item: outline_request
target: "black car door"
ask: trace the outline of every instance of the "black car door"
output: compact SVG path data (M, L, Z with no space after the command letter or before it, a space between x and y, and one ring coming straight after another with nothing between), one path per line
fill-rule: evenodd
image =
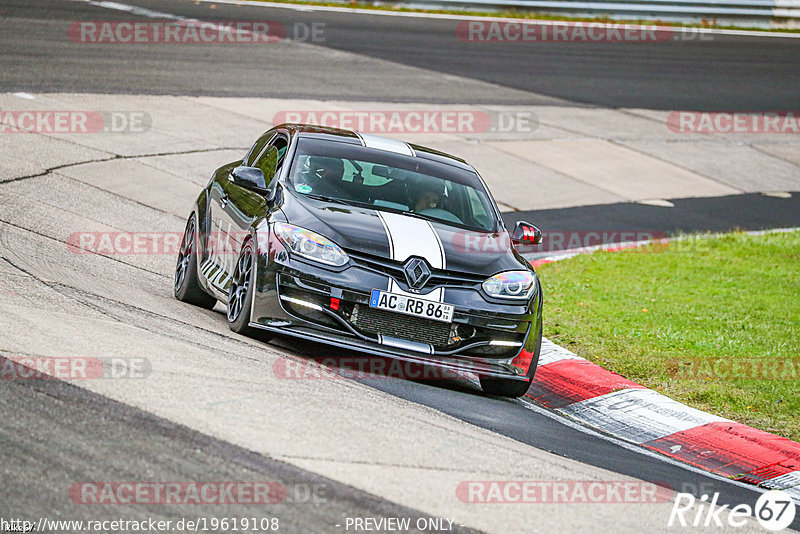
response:
M209 282L218 290L227 294L237 258L244 240L249 235L252 222L264 213L267 202L263 194L238 184L229 175L216 181L211 191L211 210L212 230L217 237L212 254L213 266L207 275ZM282 157L288 145L288 137L282 133L274 133L266 143L257 142L242 164L261 169L265 177L265 182L269 186L282 162Z

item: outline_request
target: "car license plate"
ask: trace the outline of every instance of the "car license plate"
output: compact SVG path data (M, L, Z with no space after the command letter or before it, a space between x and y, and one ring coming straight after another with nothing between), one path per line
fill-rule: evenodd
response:
M424 318L448 323L452 322L454 306L447 304L414 297L410 297L391 293L377 289L373 289L371 293L370 307L377 308Z

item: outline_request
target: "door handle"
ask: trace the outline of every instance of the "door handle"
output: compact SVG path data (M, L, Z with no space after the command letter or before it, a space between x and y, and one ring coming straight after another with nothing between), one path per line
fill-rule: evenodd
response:
M220 200L221 207L225 208L229 200L229 199L228 195L223 195Z

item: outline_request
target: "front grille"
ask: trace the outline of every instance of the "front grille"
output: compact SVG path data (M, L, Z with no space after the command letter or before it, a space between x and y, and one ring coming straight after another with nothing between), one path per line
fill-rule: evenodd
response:
M356 304L350 319L354 326L363 333L372 334L379 334L420 343L430 344L436 347L442 347L447 346L450 336L451 324L376 309Z
M347 249L346 251L356 265L390 276L399 282L406 284L405 275L403 269L403 263ZM461 272L431 268L431 276L425 286L430 287L444 286L459 287L473 287L482 283L487 277Z

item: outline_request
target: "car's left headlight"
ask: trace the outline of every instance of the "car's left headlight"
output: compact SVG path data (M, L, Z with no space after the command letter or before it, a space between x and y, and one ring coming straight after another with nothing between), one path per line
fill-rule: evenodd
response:
M340 267L348 263L349 257L340 247L330 240L319 234L291 224L279 222L275 222L272 227L277 238L281 241L293 252L301 256L329 265Z
M496 274L483 282L482 286L484 290L490 297L516 299L528 299L536 289L536 275L529 271L524 271L507 271Z

